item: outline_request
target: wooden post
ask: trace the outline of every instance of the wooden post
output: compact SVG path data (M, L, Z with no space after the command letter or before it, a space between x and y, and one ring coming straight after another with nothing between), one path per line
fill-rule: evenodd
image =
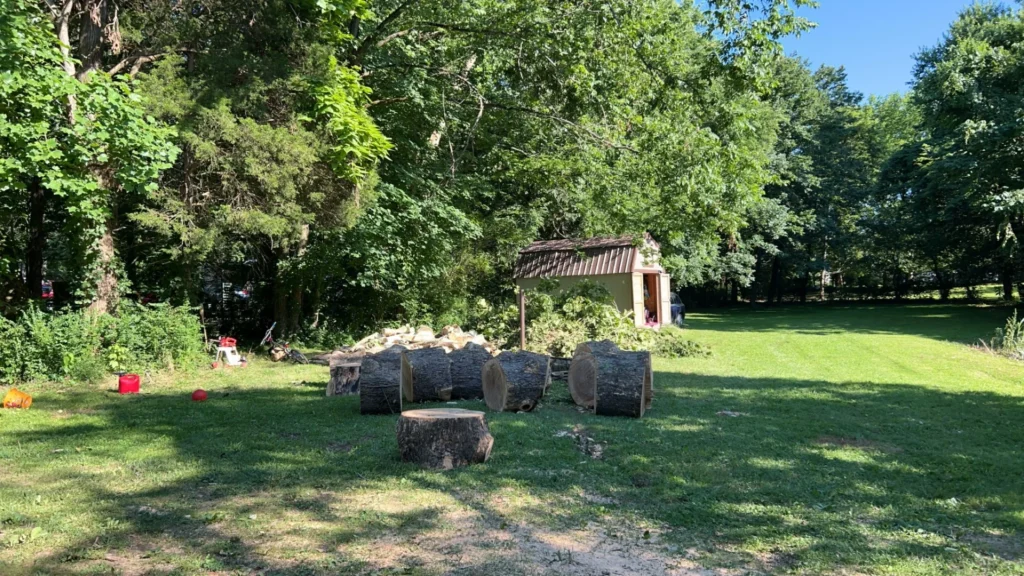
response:
M520 350L526 350L526 326L525 303L525 293L522 287L519 288L519 303L520 325Z

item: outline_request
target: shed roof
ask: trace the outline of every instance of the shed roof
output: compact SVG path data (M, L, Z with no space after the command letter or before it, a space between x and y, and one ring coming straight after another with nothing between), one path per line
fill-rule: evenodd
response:
M640 258L632 237L627 236L619 237L598 237L586 239L566 239L535 242L520 251L516 264L514 274L515 278L563 277L620 274L633 272ZM647 240L657 249L657 245L648 235Z

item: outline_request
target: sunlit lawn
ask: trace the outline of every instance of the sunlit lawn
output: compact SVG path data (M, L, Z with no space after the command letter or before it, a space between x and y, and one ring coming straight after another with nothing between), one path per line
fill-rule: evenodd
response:
M577 411L559 387L534 414L489 414L495 445L490 463L452 472L423 472L398 461L393 416L360 417L355 398L324 398L327 368L258 364L241 371L167 375L143 385L144 395L126 398L111 392L113 381L100 386L26 385L37 398L28 412L0 411L0 574L570 574L698 574L710 567L725 573L1024 574L1024 366L965 346L990 334L1010 313L1006 307L933 306L816 306L690 314L690 335L713 348L713 358L656 362L654 407L643 420L600 418ZM578 424L606 448L602 460L579 453L571 437L555 435ZM191 403L188 394L199 385L211 391L208 403Z

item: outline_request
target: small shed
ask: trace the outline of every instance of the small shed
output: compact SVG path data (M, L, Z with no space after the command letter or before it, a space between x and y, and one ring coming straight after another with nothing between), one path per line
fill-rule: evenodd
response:
M514 274L517 286L526 290L535 289L544 278L556 279L563 290L585 279L605 286L613 294L615 306L621 311L632 311L637 326L657 327L671 322L670 294L670 279L660 263L660 246L647 234L639 246L632 237L597 237L586 239L569 239L534 242L519 252Z

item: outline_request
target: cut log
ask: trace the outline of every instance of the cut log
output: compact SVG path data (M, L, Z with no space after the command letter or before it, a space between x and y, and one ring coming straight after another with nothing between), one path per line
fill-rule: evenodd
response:
M651 383L651 364L649 352L621 352L584 354L580 356L580 362L588 366L586 374L594 373L595 405L595 414L605 416L615 416L642 417L647 407L645 393Z
M405 349L399 346L395 346L370 356L365 357L360 368L360 380L359 384L360 402L360 413L365 414L389 414L400 413L402 408L401 379L402 353Z
M470 342L463 348L452 351L449 355L451 361L452 399L478 399L483 398L482 383L482 371L484 364L493 357L483 346Z
M397 439L402 461L416 463L425 468L446 470L471 464L484 462L489 458L493 444L493 438L489 432L483 412L448 408L411 410L402 412L397 425Z
M423 349L405 351L402 355L401 382L404 397L407 402L449 401L452 396L451 360L443 348L423 348Z
M326 396L348 395L357 394L359 390L359 383L361 362L359 363L346 363L336 364L330 368L330 378L326 390Z
M482 383L484 400L489 408L496 411L510 411L515 412L532 410L543 395L550 383L550 357L526 351L514 352L506 351L487 361L482 368Z
M620 350L615 343L609 340L583 342L578 345L575 351L570 365L567 379L571 396L576 404L590 409L594 407L594 375L592 371L592 363L584 358L595 353L612 353Z

